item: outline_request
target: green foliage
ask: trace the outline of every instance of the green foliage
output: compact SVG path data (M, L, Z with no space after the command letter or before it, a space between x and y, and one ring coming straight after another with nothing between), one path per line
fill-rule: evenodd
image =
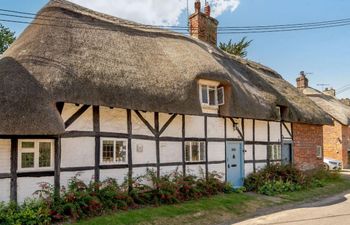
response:
M232 40L231 40L227 43L221 43L220 41L219 48L226 52L230 54L244 58L247 56L247 49L250 45L252 41L253 40L247 41L246 38L248 37L243 37L240 41L236 43L232 43Z
M35 200L27 202L20 206L14 204L0 205L0 225L7 224L21 225L24 224L29 225L36 224L43 225L65 221L76 221L85 218L93 217L119 210L126 210L134 208L138 208L147 205L153 205L172 204L200 198L206 196L216 195L220 193L228 193L232 191L232 187L222 181L222 177L218 174L214 173L208 175L207 179L203 177L199 178L191 175L184 176L184 174L176 172L158 177L154 170L147 170L146 175L134 178L128 175L120 186L114 179L108 179L102 182L91 181L88 185L79 179L79 174L69 180L68 187L64 187L60 190L55 190L51 184L41 183L41 189L35 192L39 200Z
M51 224L50 212L48 208L43 201L37 200L26 201L22 206L17 206L16 204L12 203L6 205L4 204L0 204L0 224L3 225L24 225L22 224L29 225L46 225Z
M336 181L340 179L339 173L330 172L323 169L318 169L310 171L304 172L298 169L291 165L270 165L259 171L248 176L245 180L245 186L248 191L253 191L261 194L270 195L282 194L282 193L299 191L308 188L323 187L326 181Z
M14 42L16 38L15 37L15 33L10 31L10 29L0 24L0 54L1 54L7 50L10 45Z

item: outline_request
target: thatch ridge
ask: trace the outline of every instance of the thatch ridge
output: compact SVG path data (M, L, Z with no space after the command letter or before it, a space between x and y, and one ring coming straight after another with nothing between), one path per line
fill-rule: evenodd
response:
M305 89L304 88L303 93L306 95L312 100L321 108L337 121L341 123L342 125L349 126L350 124L350 107L346 105L339 100L335 97L333 96L327 95L313 88L309 87Z
M300 93L271 69L253 62L231 57L218 49L198 40L173 32L154 28L148 29L140 28L128 21L100 14L63 0L53 0L38 13L47 17L63 19L47 20L47 26L30 25L5 53L0 65L0 79L11 79L13 83L12 89L3 85L3 93L0 97L0 102L6 102L7 108L0 107L0 117L12 119L11 123L6 119L0 121L0 134L64 133L63 123L57 114L52 112L56 102L65 102L170 113L201 115L202 111L198 96L197 80L201 78L217 80L227 86L227 100L225 105L220 108L220 115L225 116L273 120L277 119L275 107L281 105L289 108L289 113L284 119L291 122L299 122L315 124L323 124L330 123L330 118L311 101ZM17 110L19 106L12 97L16 96L16 89L27 89L30 98L26 98L31 107L26 110ZM32 119L31 131L22 127L24 122L16 124L16 118L28 118ZM23 76L29 76L31 80L36 81L36 86L25 80ZM39 102L36 98L36 87L42 95ZM12 68L5 67L6 62L11 62ZM51 125L46 119L50 119ZM35 111L42 108L40 112Z

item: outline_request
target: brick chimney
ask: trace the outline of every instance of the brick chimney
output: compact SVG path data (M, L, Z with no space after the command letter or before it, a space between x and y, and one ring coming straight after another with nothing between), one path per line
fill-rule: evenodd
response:
M308 88L308 84L309 80L307 79L305 74L303 70L302 72L301 70L300 75L296 80L297 84L297 88L300 90L302 90L306 88Z
M207 2L204 9L204 14L201 10L201 4L200 0L196 0L195 3L195 12L191 15L189 17L189 31L191 36L215 46L217 45L217 28L219 23L216 19L211 17L211 9L209 4Z
M327 95L331 96L336 97L336 90L333 88L327 88L322 92L326 95Z

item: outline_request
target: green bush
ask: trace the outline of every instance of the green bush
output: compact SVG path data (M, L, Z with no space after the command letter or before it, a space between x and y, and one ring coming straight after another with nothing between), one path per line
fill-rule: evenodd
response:
M297 191L308 188L321 187L325 185L325 182L339 180L340 178L340 173L327 171L321 168L305 172L298 169L292 165L270 165L255 173L250 174L245 180L245 184L244 185L247 191L253 191L261 194L270 195L274 195L283 193L288 192L292 192Z
M201 178L191 175L184 175L176 171L173 173L159 177L153 170L147 170L147 174L136 178L126 177L124 182L120 185L113 179L108 179L102 182L91 181L88 185L79 179L79 174L69 180L68 186L64 187L60 190L55 190L52 185L45 183L40 183L40 190L35 192L38 200L28 201L19 206L15 204L0 204L0 225L44 225L68 221L75 221L83 218L92 217L119 210L125 210L147 205L173 204L189 200L197 199L201 197L215 195L221 193L228 193L233 190L232 186L222 181L222 177L216 173L209 173L207 177L202 176Z

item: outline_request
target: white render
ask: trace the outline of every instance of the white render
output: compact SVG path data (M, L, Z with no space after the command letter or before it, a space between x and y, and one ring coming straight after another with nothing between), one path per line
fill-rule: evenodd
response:
M281 142L281 137L288 141L292 138L289 133L292 129L291 123L284 123L288 130L277 121L262 121L250 119L233 118L233 119L219 117L212 114L200 116L188 115L184 116L185 139L183 139L183 115L176 115L164 113L159 113L159 131L167 124L168 126L159 137L159 174L164 175L177 171L182 173L184 167L186 173L198 176L205 176L206 168L208 168L208 172L216 172L223 175L224 180L226 176L226 156L225 152L226 146L226 141L244 141L244 171L246 175L267 165L267 147L272 141L274 145ZM60 186L66 186L72 177L79 174L78 178L87 183L95 178L96 163L104 167L98 168L100 181L110 178L116 179L120 185L129 173L128 162L129 154L125 163L111 164L105 164L101 162L95 162L96 140L93 121L93 108L90 107L66 129L67 133L61 137L61 159ZM131 110L131 121L132 127L131 148L132 174L134 178L145 174L148 168L157 171L157 142L154 135L151 131L133 110ZM99 125L100 139L99 150L103 140L123 140L128 152L128 133L127 110L123 109L104 107L99 107ZM0 179L1 192L0 201L8 201L10 197L10 186L10 177L11 157L11 140L0 139L0 173L4 178ZM207 139L207 167L205 160L195 163L183 162L183 144L187 141L198 141L205 142ZM32 195L39 187L38 183L45 181L53 184L54 176L46 177L18 177L17 181L18 185L17 192L19 202ZM62 117L65 122L79 110L83 105L65 104L62 113ZM156 129L155 112L140 112L143 118L148 122L152 129ZM207 132L205 132L205 121L207 121ZM173 119L169 125L168 121L171 117ZM100 159L103 153L100 152Z
M10 167L11 159L10 161L11 153L11 141L9 140L1 140L0 138L0 173L10 173Z

